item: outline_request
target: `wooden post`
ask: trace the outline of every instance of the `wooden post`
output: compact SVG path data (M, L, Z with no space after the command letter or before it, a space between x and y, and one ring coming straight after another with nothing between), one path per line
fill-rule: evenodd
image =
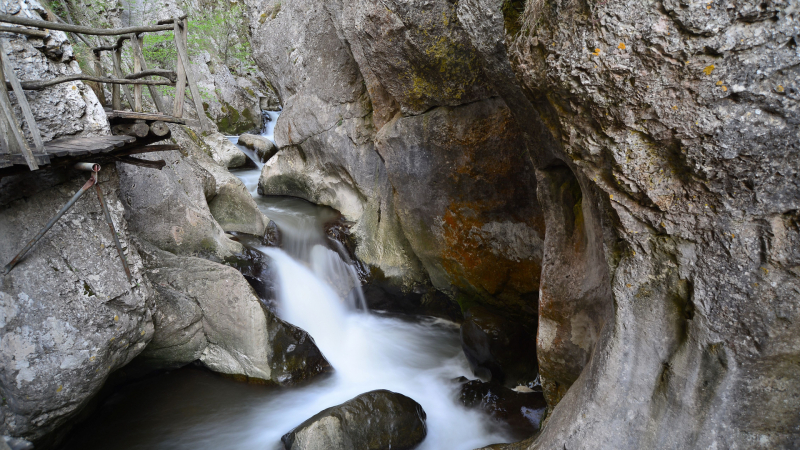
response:
M181 38L176 38L176 44L179 56L183 63L184 69L192 97L198 116L201 126L201 131L210 131L211 127L205 114L200 95L194 76L190 69L187 47L188 42L186 28L187 30L187 22L185 18L182 22L182 27L176 19L175 26L174 25L176 36L180 34Z
M132 44L135 57L139 59L140 61L141 70L148 70L142 49L143 47L143 37L139 37L138 39L131 39ZM159 93L156 87L148 85L148 88L154 103L158 111L166 115L166 111Z
M12 136L16 145L24 157L30 169L35 171L39 168L37 163L17 121L12 109L5 81L6 79L3 69L4 64L0 64L0 92L0 109L4 120L8 128L9 143L10 145ZM0 51L4 55L4 51ZM11 148L15 147L11 144Z
M104 77L104 71L102 65L100 52L93 52L93 67L96 75L100 77ZM106 98L104 90L104 83L97 82L99 92L96 93L99 100L103 106L108 106L107 98Z
M14 92L27 124L36 149L38 153L45 153L44 146L41 135L29 104L20 84L14 72L7 54L5 52L5 40L0 40L0 59L2 59L3 70L12 86Z
M176 67L177 73L177 82L173 107L173 117L181 118L183 114L183 106L185 97L186 81L186 69L183 64L182 58L178 55ZM177 18L174 22L174 37L177 49L179 40L183 39L186 32L185 28L180 28Z
M124 78L121 67L122 67L121 58L121 51L122 47L115 49L112 54L112 58L114 67L115 76L118 78ZM134 103L130 89L128 85L123 86L123 91L128 102L131 108L134 108Z
M134 111L139 112L143 112L142 101L142 85L134 85L134 103L133 107ZM142 58L140 58L139 52L134 51L134 67L133 72L136 73L140 72L142 69ZM135 34L131 34L131 42L134 49L138 47L138 36Z

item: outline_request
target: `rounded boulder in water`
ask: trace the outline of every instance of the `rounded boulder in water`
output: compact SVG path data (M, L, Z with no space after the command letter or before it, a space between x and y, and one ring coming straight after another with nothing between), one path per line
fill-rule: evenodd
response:
M360 395L342 404L324 410L307 420L281 438L286 450L348 450L352 449L379 450L389 449L398 450L412 449L421 443L427 433L425 421L426 414L420 404L406 396L386 390L374 390Z

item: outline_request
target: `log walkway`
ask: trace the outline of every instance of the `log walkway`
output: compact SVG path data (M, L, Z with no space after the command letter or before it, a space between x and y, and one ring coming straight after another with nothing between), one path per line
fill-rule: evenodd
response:
M16 77L13 64L5 51L7 44L0 38L0 105L0 178L9 170L24 165L34 172L42 166L56 164L56 159L65 159L60 165L74 162L77 157L91 155L107 156L120 161L154 168L154 163L130 158L131 154L165 150L167 146L147 146L152 143L168 139L171 135L167 123L186 124L187 120L183 118L183 102L188 88L203 132L212 129L205 114L195 78L189 68L187 28L187 16L161 21L156 25L115 29L101 29L33 19L24 17L0 14L0 22L14 26L0 26L0 33L13 33L42 38L48 37L51 29L72 33L86 42L81 34L119 37L113 45L103 45L92 48L94 57L93 64L96 75L76 74L45 80L20 80ZM112 95L111 104L105 104L105 95L98 94L105 108L113 136L73 137L44 142L24 92L28 90L40 90L55 85L79 80L98 82L102 93L103 83L109 84ZM150 33L172 31L177 52L176 71L155 68L148 69L143 54L143 33ZM163 99L156 89L158 85L176 86L172 110L167 111ZM122 49L126 42L130 42L134 73L124 75L122 69ZM14 94L33 144L29 143L22 128L22 122L14 113L10 92ZM149 89L150 97L158 113L148 113L143 110L143 86ZM111 77L104 76L102 52L109 52L113 67ZM123 110L123 97L131 110ZM132 93L129 85L135 86Z

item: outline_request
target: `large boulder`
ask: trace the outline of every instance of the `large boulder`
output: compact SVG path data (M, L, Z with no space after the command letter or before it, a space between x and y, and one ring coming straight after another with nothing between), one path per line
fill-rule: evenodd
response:
M152 288L142 274L142 263L137 251L129 242L129 229L123 217L123 207L118 197L118 177L112 165L100 171L100 185L134 279L129 283L93 187L80 199L27 254L9 274L0 277L0 393L4 399L0 408L0 434L22 437L39 443L50 433L78 413L100 389L110 373L125 365L143 350L152 337L154 328L148 302ZM0 188L0 197L10 188L44 185L48 188L38 192L27 190L27 197L0 206L0 259L4 266L86 182L86 172L67 172L67 179L52 187L47 186L51 179L37 171L10 178L17 182Z
M191 158L184 158L178 151L147 154L140 158L153 160L162 159L168 163L161 171L124 164L119 166L120 174L121 198L126 208L126 218L132 230L141 238L166 251L181 255L201 256L221 260L241 251L242 246L225 236L225 232L212 215L205 197L216 190L216 181L211 175Z
M425 437L427 433L425 421L426 415L421 406L411 398L386 390L377 390L362 394L342 404L322 411L304 422L281 438L286 450L345 450L354 449L375 450L392 449L403 450L415 448Z
M147 270L146 275L156 289L154 315L155 334L152 341L141 355L140 362L153 368L166 368L177 367L198 360L216 372L279 384L290 384L309 379L332 370L312 339L306 332L279 319L265 307L242 275L236 269L200 258L175 256L143 244Z
M238 139L238 143L254 151L259 158L261 162L266 162L278 152L277 146L268 139L264 137L251 134L241 134Z

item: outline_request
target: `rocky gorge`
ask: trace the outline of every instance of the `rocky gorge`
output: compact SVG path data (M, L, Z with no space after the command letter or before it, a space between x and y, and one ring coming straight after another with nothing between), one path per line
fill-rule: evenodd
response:
M632 0L243 0L240 17L260 75L235 77L216 54L194 57L199 72L216 93L205 111L219 132L172 126L172 138L182 149L146 157L167 162L161 171L119 164L102 168L100 180L136 283L127 283L95 199L83 198L14 270L0 278L0 433L56 449L117 385L194 363L238 380L281 387L324 384L331 373L348 373L336 342L322 342L320 331L283 304L289 296L253 285L253 279L285 276L281 254L252 252L277 225L232 169L248 164L259 166L258 195L295 197L332 208L341 216L324 226L364 287L366 304L397 313L443 317L458 324L458 344L473 381L453 381L454 400L488 414L448 419L522 424L520 436L484 434L486 448L524 449L579 448L800 448L800 111L798 93L800 78L800 4L795 0L740 1ZM370 382L357 392L342 384L337 400L278 432L287 448L344 448L412 448L442 439L442 419L422 399ZM0 256L7 261L82 184L83 172L13 174L0 178ZM28 98L48 138L109 133L96 92L77 81ZM15 36L9 47L22 79L81 71L66 34L45 41ZM256 121L233 126L230 110L247 110L250 117L281 106L273 140L244 135L238 141L258 153L253 162L224 136L261 127ZM48 11L33 0L24 0L16 13L47 17ZM148 13L154 18L173 16L179 5L168 3ZM437 349L442 360L425 362L448 367L451 354ZM432 340L453 337L437 330ZM125 12L98 12L125 19Z

